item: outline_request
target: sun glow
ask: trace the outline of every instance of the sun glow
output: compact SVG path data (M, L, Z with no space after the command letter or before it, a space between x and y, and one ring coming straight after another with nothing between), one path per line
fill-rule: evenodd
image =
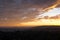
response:
M31 22L21 23L23 27L24 26L38 26L49 25L60 25L60 19L42 19L40 20Z
M60 25L60 16L57 17L59 18L54 18L56 17L54 16L60 15L60 8L55 8L51 10L49 10L49 11L44 13L37 16L38 18L37 17L34 21L30 22L24 22L20 24L23 26L37 26L50 25ZM47 19L43 17L48 16L48 18ZM49 18L51 17L54 17L53 19ZM40 18L42 19L39 19Z
M57 15L60 15L60 8L55 8L50 10L49 11L44 13L37 16L36 15L36 19L40 18L44 18L46 16L50 17L48 18L53 17Z
M56 0L58 1L53 5L43 10L44 13L41 14L36 16L35 20L31 22L24 22L20 24L23 26L36 26L49 25L59 25L60 26L60 8L56 8L56 6L60 5L60 0ZM47 19L43 17L48 16L48 18ZM57 16L59 17L57 18L55 18L56 15ZM50 18L53 17L53 19ZM46 11L47 11L47 12L46 13ZM59 15L59 16L58 16L58 15Z
M59 25L60 26L60 7L57 6L60 5L60 0L57 0L56 2L49 6L47 5L48 7L45 8L39 8L40 6L37 8L34 7L34 8L30 8L28 7L29 8L28 11L26 11L26 16L25 16L25 13L23 11L25 11L25 9L22 7L24 10L23 10L20 12L20 10L17 10L18 12L15 12L18 13L18 14L15 14L12 16L13 18L10 19L13 19L13 20L9 20L9 17L5 18L5 15L4 18L2 18L0 19L1 21L0 21L0 26L7 26L7 27L9 26L12 27L12 26L22 26L22 27L28 27L28 26L32 27L32 26L35 27L35 26L43 26L43 25ZM31 19L34 19L32 21L29 20L30 19L30 14L27 14L27 13L29 13L31 10L34 11L34 13L33 12L31 12L32 13L35 14L35 10L37 10L38 13L37 13L37 15L34 15L34 17L32 16ZM16 16L17 20L14 20ZM19 12L22 14L20 15ZM20 20L22 18L22 20ZM28 20L29 22L27 22ZM27 19L25 20L25 19ZM33 6L32 6L33 7ZM14 13L14 12L13 12ZM21 13L22 12L22 13ZM19 15L18 14L19 14ZM23 17L22 17L23 16ZM29 17L28 16L29 16ZM14 19L13 19L14 18ZM23 21L23 22L22 22Z

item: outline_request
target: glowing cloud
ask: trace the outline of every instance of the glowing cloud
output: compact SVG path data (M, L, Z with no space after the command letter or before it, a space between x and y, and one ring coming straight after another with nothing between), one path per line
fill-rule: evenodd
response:
M38 26L49 25L60 25L60 19L39 19L41 20L37 20L32 22L21 23L21 26ZM19 24L18 23L18 25L19 25Z
M51 10L49 10L49 11L44 13L37 16L37 20L39 18L44 18L45 16L52 17L60 14L60 8L55 8Z
M34 21L31 22L23 22L23 23L21 23L22 24L22 26L42 26L42 25L60 25L60 19L57 18L57 19L46 19L42 17L48 16L48 17L53 17L60 14L60 8L55 8L51 10L42 14L41 14L37 16L37 19L34 20ZM43 19L39 19L39 18L43 18ZM39 20L38 20L39 19ZM19 25L19 24L18 24Z

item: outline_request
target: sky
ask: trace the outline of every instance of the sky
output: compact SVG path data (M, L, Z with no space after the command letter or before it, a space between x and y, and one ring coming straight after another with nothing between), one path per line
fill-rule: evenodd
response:
M41 13L42 11L43 13L43 9L47 8L55 4L57 0L0 0L0 26L18 26L16 25L23 22L30 22L35 20L36 16L40 15ZM60 5L56 6L59 7L59 6ZM22 24L18 25L20 26Z

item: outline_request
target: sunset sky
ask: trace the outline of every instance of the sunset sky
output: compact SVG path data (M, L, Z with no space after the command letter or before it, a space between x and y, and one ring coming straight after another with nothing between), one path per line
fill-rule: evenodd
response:
M0 26L36 26L37 25L38 26L38 25L49 25L49 24L56 25L58 24L58 25L60 25L60 23L57 22L60 22L59 20L60 20L60 18L57 18L57 20L56 20L53 18L54 20L51 22L52 19L46 19L43 17L48 16L48 18L50 18L50 17L55 17L55 16L60 15L60 5L59 2L60 2L59 0L0 0ZM48 20L48 23L46 23L46 21L43 22L42 20L44 20L45 19L45 20ZM44 23L45 22L45 24ZM34 25L34 24L36 24ZM55 21L55 22L54 22ZM53 22L53 23L52 23ZM55 24L54 23L55 23ZM57 23L57 24L56 23Z

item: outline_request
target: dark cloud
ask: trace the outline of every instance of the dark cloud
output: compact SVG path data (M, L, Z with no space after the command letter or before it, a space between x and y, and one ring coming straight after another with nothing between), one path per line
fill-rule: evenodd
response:
M0 0L0 21L2 17L3 19L6 18L9 20L7 21L12 21L13 20L14 21L15 19L15 23L17 21L23 22L22 21L24 22L25 21L30 21L35 18L36 15L38 15L38 9L41 8L39 9L43 8L42 9L50 6L54 4L57 0ZM25 19L21 19L25 17L26 17ZM33 8L34 8L34 9L33 10ZM35 8L36 8L36 9L35 10ZM30 11L30 9L31 9L31 10Z

